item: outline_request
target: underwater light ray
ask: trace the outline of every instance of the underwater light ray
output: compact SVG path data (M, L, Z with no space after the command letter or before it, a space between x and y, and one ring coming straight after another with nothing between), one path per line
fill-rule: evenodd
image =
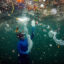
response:
M20 22L23 23L27 23L30 19L27 17L22 17L20 18L16 18L16 21L17 19L19 24Z

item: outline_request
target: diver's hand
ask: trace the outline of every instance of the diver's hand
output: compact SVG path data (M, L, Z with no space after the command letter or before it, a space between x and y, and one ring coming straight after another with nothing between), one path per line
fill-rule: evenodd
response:
M28 50L24 53L29 54L31 52Z
M20 51L20 54L28 54L29 53L28 50L26 51Z
M30 35L27 35L27 38L30 38Z

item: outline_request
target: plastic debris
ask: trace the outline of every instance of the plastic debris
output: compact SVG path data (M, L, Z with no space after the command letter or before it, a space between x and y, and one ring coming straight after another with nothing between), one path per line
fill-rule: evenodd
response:
M51 10L51 14L53 15L57 14L57 10L54 8L52 9Z
M9 24L6 24L6 27L10 27Z
M19 3L24 3L24 0L15 0Z
M60 45L56 46L59 48L60 48Z
M11 16L9 13L8 16Z
M18 26L15 31L16 32L18 32Z
M36 24L38 24L38 21L36 21Z
M44 4L41 4L40 7L43 8L44 8Z

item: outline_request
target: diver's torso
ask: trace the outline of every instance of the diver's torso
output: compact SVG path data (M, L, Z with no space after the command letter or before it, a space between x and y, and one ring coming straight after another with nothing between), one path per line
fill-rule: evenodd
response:
M23 39L25 40L21 40L21 50L23 51L27 51L28 47L28 43L27 39Z

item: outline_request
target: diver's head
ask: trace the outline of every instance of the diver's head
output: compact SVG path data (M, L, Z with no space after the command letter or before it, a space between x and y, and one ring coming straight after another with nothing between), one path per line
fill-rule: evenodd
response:
M20 40L24 40L25 38L25 33L18 33L17 36Z

